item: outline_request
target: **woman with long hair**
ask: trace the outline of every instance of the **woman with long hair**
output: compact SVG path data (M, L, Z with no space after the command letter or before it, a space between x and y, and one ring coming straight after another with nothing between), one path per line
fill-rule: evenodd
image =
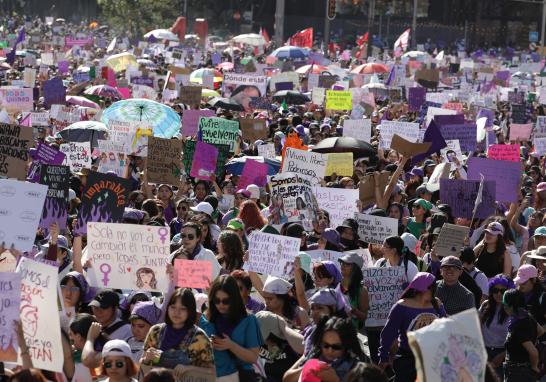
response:
M255 314L260 311L265 310L265 304L261 301L252 297L251 295L252 289L252 281L247 271L241 270L233 270L230 275L236 280L238 285L239 291L244 304L248 312Z
M157 192L155 196L158 206L163 207L163 217L168 225L173 219L177 217L177 213L175 203L175 195L173 191L171 186L167 184L162 184L157 188Z
M365 319L366 321L369 305L369 298L367 289L362 285L363 275L362 271L363 263L362 257L355 252L346 252L343 256L338 259L340 264L342 279L336 289L342 293L347 299L350 304L351 309L349 314L356 329L358 330L364 327Z
M492 278L498 274L502 273L509 277L512 272L512 264L510 256L506 248L505 242L503 238L504 232L504 227L499 222L490 222L484 231L486 236L483 239L474 249L476 256L476 267L482 271L488 278Z
M252 229L260 229L268 223L262 216L258 207L254 201L250 200L245 200L241 205L240 211L237 217L243 221L247 235Z
M200 325L211 339L214 350L214 361L216 368L217 381L223 382L256 380L252 366L258 359L260 347L263 343L258 322L254 315L248 314L240 294L237 282L234 278L228 275L221 275L215 280L210 289L207 314L201 316Z
M410 250L406 247L403 239L398 236L390 236L385 239L382 246L383 259L378 260L375 264L376 267L384 267L403 266L408 285L418 271L417 265L409 259L410 255Z
M144 344L144 353L141 360L143 364L173 369L175 376L180 377L186 372L191 370L210 375L214 374L214 357L211 342L203 330L197 326L196 300L190 288L182 288L174 291L167 302L167 310L164 323L154 325L150 328Z
M530 314L541 326L546 324L546 319L544 315L544 305L546 301L544 301L546 297L544 285L538 277L538 269L533 265L529 264L525 264L520 266L514 281L518 290L523 293L525 298L527 309Z
M430 211L432 208L432 204L428 201L424 199L418 199L413 202L412 207L412 217L404 217L403 220L406 226L406 230L413 235L418 238L424 233L426 232L426 221L429 216L430 218Z
M203 202L206 197L210 194L210 186L208 182L204 180L198 180L195 184L194 189L193 187L194 193L192 200L196 206L199 202Z
M389 364L390 350L394 340L398 338L398 350L394 359L393 366L395 377L394 382L414 382L417 375L415 364L415 359L408 343L407 332L427 326L437 318L447 316L444 308L440 301L434 297L436 287L435 278L431 273L419 272L412 280L403 293L399 301L391 308L385 325L381 333L379 352L380 366L385 369Z
M218 253L217 258L222 267L221 273L229 273L242 268L244 255L243 244L239 236L235 232L229 231L222 231L217 241L217 249Z

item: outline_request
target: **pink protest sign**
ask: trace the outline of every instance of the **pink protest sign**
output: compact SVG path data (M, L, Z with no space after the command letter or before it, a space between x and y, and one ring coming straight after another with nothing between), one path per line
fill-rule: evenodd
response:
M520 161L519 150L519 145L515 144L506 145L496 144L490 146L488 150L488 157L491 159L518 162Z
M211 117L215 116L215 112L211 110L206 109L202 110L185 110L182 117L182 132L183 136L193 136L197 135L198 129L198 124L200 117Z
M117 89L120 93L122 95L123 99L126 99L131 98L131 92L129 88L118 87Z
M210 287L210 284L212 280L212 264L210 261L202 260L194 260L176 259L174 265L177 276L177 280L176 284L178 287L199 288L205 289Z
M266 182L267 184L268 165L251 159L247 159L240 177L238 185L238 188L245 188L250 184L254 184L260 187L265 186Z
M457 113L462 113L463 111L463 105L462 103L454 102L447 102L442 105L442 108L446 109L453 110L457 111Z
M190 175L191 176L197 179L210 180L211 175L215 173L218 154L218 149L214 145L205 143L199 140L196 145L195 151L192 164Z
M525 140L529 140L532 131L533 125L532 123L522 124L517 124L513 123L510 125L510 129L509 140L512 141Z
M94 37L90 36L86 38L79 38L65 37L65 46L69 48L70 48L76 45L82 47L93 44L93 38Z

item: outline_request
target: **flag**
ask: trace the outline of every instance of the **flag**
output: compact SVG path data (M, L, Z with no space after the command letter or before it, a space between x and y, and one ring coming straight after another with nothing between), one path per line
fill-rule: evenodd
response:
M268 34L267 30L265 28L261 27L260 29L260 33L264 38L267 44L269 44L271 40L270 41L270 36Z
M423 138L423 142L430 142L432 143L429 149L426 153L415 155L417 156L412 157L412 166L413 166L433 153L437 152L448 146L447 145L437 125L433 119L428 126L426 130Z
M18 46L17 45L25 40L25 30L23 26L20 30L19 34L14 47Z
M396 77L395 70L395 65L393 65L390 70L389 75L385 83L386 87L387 86L393 85L392 84Z
M360 48L363 44L368 43L368 37L369 33L367 31L365 34L357 39L357 44Z
M473 211L473 218L476 213L478 208L478 207L482 202L483 191L484 181L484 175L480 173L481 180L480 181L479 187L475 203Z
M117 37L114 37L113 39L108 46L106 52L108 53L112 52L115 48L117 43Z
M25 40L25 30L23 26L20 30L19 34L11 51L11 52L6 54L6 62L11 65L15 62L16 53L16 49L17 45Z
M289 40L289 44L293 46L297 46L307 48L312 48L313 46L313 28L311 27L298 32L292 36Z
M281 109L284 111L287 111L288 109L288 107L286 103L286 99L285 101L284 99L281 105Z
M394 51L397 52L402 52L406 50L408 46L409 42L410 33L411 29L409 28L403 32L394 43Z

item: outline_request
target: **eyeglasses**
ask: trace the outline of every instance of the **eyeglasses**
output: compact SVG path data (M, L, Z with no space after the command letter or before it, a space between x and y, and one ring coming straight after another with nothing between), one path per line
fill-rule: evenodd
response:
M196 237L192 234L182 234L179 236L183 239L187 238L189 240L194 240L195 238Z
M229 298L222 299L220 298L214 298L214 304L216 305L220 305L220 304L228 306L231 302L231 298L227 297Z
M61 285L61 290L65 291L69 291L73 293L80 291L80 288L79 288L75 286L69 287L71 286L65 285Z
M115 365L116 368L122 368L125 366L125 362L123 361L116 361L115 363L113 362L104 362L104 367L105 369L109 369L113 367Z
M323 349L327 349L329 348L333 350L334 351L339 351L343 350L343 348L342 344L331 344L324 342L321 345L321 346Z
M499 293L503 293L508 289L504 288L498 288L494 287L496 288L491 288L491 290L490 290L493 295Z

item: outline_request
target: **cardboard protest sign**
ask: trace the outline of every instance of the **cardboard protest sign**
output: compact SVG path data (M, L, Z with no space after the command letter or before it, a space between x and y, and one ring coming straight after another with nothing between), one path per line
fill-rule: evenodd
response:
M198 179L210 180L211 175L215 173L217 159L218 157L218 149L213 145L198 141L196 146L191 168L190 175L195 178Z
M268 159L273 159L276 157L275 148L273 143L266 143L268 144L257 145L258 156L262 156L265 159L270 158Z
M247 159L244 165L243 170L240 176L237 187L240 188L246 188L249 184L253 184L262 187L267 184L268 166L267 164L256 160L251 159Z
M517 202L518 198L521 173L521 166L520 162L501 161L490 159L475 157L468 158L468 180L481 180L480 174L483 174L486 180L491 180L496 182L496 201Z
M411 157L422 153L426 153L429 149L432 143L431 142L419 143L414 143L407 140L401 137L397 134L394 134L391 141L391 148L396 151L400 153L406 157Z
M416 71L414 77L416 82L417 82L421 85L426 88L437 88L439 81L439 69L429 69L423 68Z
M22 257L16 269L21 278L21 294L20 315L26 344L34 367L55 372L62 372L63 364L63 351L61 339L60 320L57 308L57 298L58 268L41 262L34 261L29 258ZM22 364L21 354L18 354L18 364Z
M8 179L0 179L0 237L6 248L10 248L12 244L18 250L22 252L27 251L31 251L40 219L47 191L47 186L34 183L28 183L20 181Z
M362 269L363 275L363 284L368 291L370 304L366 321L366 327L380 327L384 326L392 306L399 300L404 288L408 281L403 266L395 267L371 267Z
M50 80L46 80L43 84L44 104L45 102L46 107L51 107L52 104L59 104L64 105L66 101L66 90L60 77L56 77Z
M315 187L313 191L320 209L326 210L330 215L330 225L333 227L340 225L345 219L353 217L355 212L358 212L357 202L359 190L353 189L348 189L324 187Z
M352 94L350 91L338 90L326 90L326 110L352 110Z
M202 86L180 86L179 97L181 103L189 105L199 105L201 100Z
M533 124L531 123L520 124L512 123L510 126L510 132L509 137L510 141L514 141L529 140L533 129Z
M182 165L182 141L177 139L167 139L152 137L148 137L148 149L147 174L149 182L158 184L163 183L173 185L179 185Z
M231 152L234 152L238 146L237 141L239 138L239 123L236 121L228 120L223 118L211 117L200 117L198 126L203 142L214 144L228 145Z
M200 117L212 117L215 115L214 111L207 109L201 110L184 110L182 118L182 136L196 136L198 132L198 125Z
M359 184L359 198L364 206L368 206L376 202L375 189L376 185L375 178L373 174L369 174L362 179ZM379 189L384 191L388 183L390 175L390 172L386 171L380 172L379 181Z
M371 138L371 119L346 119L343 123L343 136L352 137L356 139L362 140L369 143Z
M91 286L103 288L113 288L155 291L165 291L168 286L168 281L164 274L169 254L170 234L169 227L152 227L128 224L100 223L87 223L87 234L88 246L87 259L92 260L93 266L87 269L86 277Z
M347 153L331 153L327 154L327 162L325 172L325 176L331 175L334 173L339 176L349 176L349 177L353 175L353 155L352 151Z
M69 183L71 174L68 166L49 165L45 164L41 166L41 172L39 180L40 184L46 185L48 188L39 226L45 229L49 229L50 225L54 223L58 225L59 229L62 230L66 228L67 219L68 215L67 210Z
M473 211L478 195L480 181L457 179L440 179L440 199L442 203L450 205L452 209L453 216L471 219L473 215ZM495 213L495 205L496 183L493 181L484 181L482 197L482 201L478 206L475 217L477 218L484 219Z
M464 244L464 240L468 235L469 231L469 227L446 223L444 223L442 227L438 238L435 245L435 249L437 256L441 257L450 256L454 256L459 257L462 248Z
M1 87L0 90L0 105L8 111L13 113L16 112L30 111L33 110L33 88Z
M174 266L177 273L177 279L176 286L183 288L199 288L204 289L209 288L212 281L212 265L211 261L195 260L175 259Z
M253 231L249 238L249 260L244 263L243 269L247 271L251 271L267 275L289 278L293 276L294 270L293 262L297 254L298 256L301 239Z
M415 355L418 380L424 382L462 380L470 382L480 382L485 380L488 357L481 330L481 323L477 310L472 308L446 318L439 318L434 314L420 315L408 329L408 341L412 350Z
M380 139L381 148L388 149L391 147L392 137L396 134L410 142L417 142L419 135L419 124L411 122L389 121L382 121L380 127Z
M33 135L32 127L19 126L6 124L0 124L0 176L22 180L26 180L26 167L29 156L28 150L32 147Z
M32 162L29 168L27 179L28 179L34 182L38 182L40 177L41 168L42 164L53 164L58 165L62 164L66 156L65 154L48 145L43 143L39 143Z
M69 165L72 172L78 172L85 168L91 168L91 149L90 142L68 142L60 145L60 151L66 155L65 159L63 162L64 165Z
M520 155L519 145L515 144L504 145L497 144L489 146L487 154L490 159L511 161L520 163L520 158L519 153Z
M290 172L299 174L311 178L313 183L318 183L325 175L327 155L318 153L295 149L291 147L287 147L282 165L281 172Z
M243 139L250 141L252 143L258 140L263 140L267 139L269 135L269 131L266 127L265 120L261 119L239 118L239 121L243 137Z
M2 320L0 320L0 338L2 338L2 347L0 347L0 361L10 361L15 362L17 359L18 347L19 349L18 339L13 322L20 319L21 289L21 274L8 272L3 271L0 275L0 282L2 286L0 297L0 302L2 309Z
M35 84L36 78L36 72L37 72L35 68L31 68L27 67L24 70L23 74L23 78L24 84L26 87L33 88Z
M127 198L130 191L130 180L119 177L109 174L104 174L91 171L87 178L87 182L80 197L81 204L75 229L75 233L82 235L87 232L87 222L108 222L117 223L122 220L124 210L127 203Z
M398 231L398 220L393 218L383 217L364 214L359 213L355 213L354 217L359 224L358 231L360 239L365 242L377 244L382 244L385 238L393 235L397 235Z

